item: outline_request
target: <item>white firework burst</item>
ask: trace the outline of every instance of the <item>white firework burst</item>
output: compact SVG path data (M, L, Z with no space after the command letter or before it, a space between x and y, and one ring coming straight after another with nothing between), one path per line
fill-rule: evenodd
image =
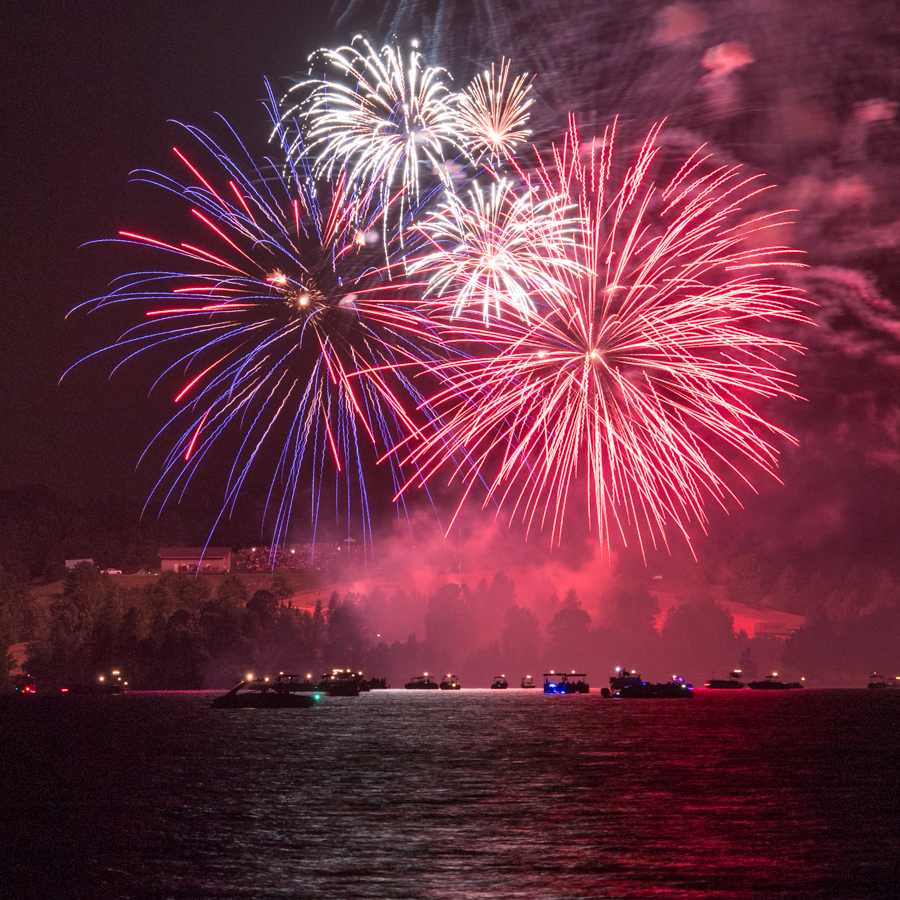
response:
M414 45L406 55L399 47L384 46L378 53L367 40L357 37L350 45L313 54L324 60L327 73L337 76L331 81L326 75L304 82L294 90L313 88L305 98L285 111L282 118L288 119L299 113L306 132L294 142L294 152L308 155L313 161L316 174L331 177L344 170L361 203L377 198L386 210L398 202L401 223L408 208L417 205L427 191L442 184L451 185L456 170L471 159L457 110L458 95L445 84L449 77L444 69L426 66Z
M514 185L504 179L481 191L476 182L464 195L447 194L439 208L416 228L425 237L427 250L411 256L406 262L410 273L424 273L428 279L428 293L442 301L441 305L455 318L468 308L480 306L485 322L510 310L527 319L534 310L534 296L559 298L570 290L566 277L577 266L569 247L578 228L577 208L556 194L542 200L535 188L528 185Z
M533 99L530 95L531 77L526 74L521 75L509 82L510 60L502 59L498 68L492 62L490 71L477 76L459 99L459 114L462 131L466 134L474 151L479 155L487 155L496 159L510 156L516 145L527 139L531 132L526 128Z

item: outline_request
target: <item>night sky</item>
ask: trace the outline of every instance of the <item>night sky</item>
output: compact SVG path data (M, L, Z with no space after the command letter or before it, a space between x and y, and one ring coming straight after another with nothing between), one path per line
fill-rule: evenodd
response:
M625 127L665 117L687 144L706 142L725 158L744 163L778 186L772 203L799 210L786 240L804 251L810 268L798 282L819 305L811 314L817 325L798 336L809 350L795 365L802 400L766 411L801 443L783 447L782 485L756 477L759 496L746 491L728 519L713 511L709 539L696 531L701 555L708 540L726 554L744 548L805 558L870 558L900 566L900 394L897 375L900 364L900 134L896 117L900 90L900 6L891 0L676 3L610 3L571 22L551 3L494 4L495 10L516 9L514 24L499 28L496 45L538 73L535 139L553 136L564 103L579 95L583 122L604 122L618 112ZM103 293L111 279L139 266L115 244L82 245L115 235L119 228L165 228L185 211L163 192L128 182L134 168L173 170L174 119L213 130L220 112L243 134L265 136L264 77L281 87L306 70L308 54L318 46L349 41L351 24L338 29L328 0L203 0L167 2L65 4L48 0L11 0L3 33L2 186L2 352L0 489L36 483L80 500L116 491L143 501L159 475L154 461L135 468L141 452L169 415L168 397L146 397L153 377L133 364L108 381L109 363L88 363L57 384L65 368L115 339L128 318L65 314L73 307ZM441 34L454 36L454 49L441 45L437 61L468 72L489 40L464 24L467 3L421 3L422 15L443 6L458 16ZM378 7L401 14L416 4L393 1Z
M307 55L326 35L321 2L171 2L65 4L25 0L8 7L2 46L6 72L3 96L3 251L2 488L36 482L79 498L116 491L144 497L156 479L151 467L134 468L141 451L166 418L167 401L147 402L148 380L134 367L107 383L108 363L86 367L57 385L65 368L115 339L122 321L79 315L66 322L64 316L75 305L104 293L110 280L136 264L111 245L82 246L88 242L113 237L120 228L143 226L163 230L174 206L164 194L129 182L129 172L139 168L173 169L171 148L179 130L168 119L212 127L219 112L244 131L265 133L264 78L286 87L283 77L302 73Z

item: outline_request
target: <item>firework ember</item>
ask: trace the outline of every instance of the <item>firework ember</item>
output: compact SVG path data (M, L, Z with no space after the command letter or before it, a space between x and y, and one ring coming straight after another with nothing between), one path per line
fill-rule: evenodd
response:
M792 394L790 376L783 370L782 355L799 347L766 327L777 320L803 320L794 291L760 273L767 266L797 265L782 247L759 248L759 234L784 216L747 216L745 211L762 188L753 178L744 178L736 167L715 167L698 152L660 187L649 173L659 156L654 128L629 169L618 176L613 156L614 128L594 145L583 146L574 125L537 178L543 190L562 199L554 209L576 208L579 241L567 244L568 265L547 254L546 271L567 289L532 293L535 311L529 319L511 315L487 323L475 315L447 321L445 340L466 347L468 360L433 367L445 387L432 401L438 417L407 446L407 460L418 467L417 483L426 482L449 466L451 479L462 478L468 493L486 483L485 504L494 503L534 527L548 527L558 543L575 487L586 494L588 514L605 548L613 535L657 545L674 527L690 544L689 521L705 522L704 502L710 498L721 505L734 498L730 482L750 482L740 463L773 475L778 452L773 441L791 438L754 410L753 401Z

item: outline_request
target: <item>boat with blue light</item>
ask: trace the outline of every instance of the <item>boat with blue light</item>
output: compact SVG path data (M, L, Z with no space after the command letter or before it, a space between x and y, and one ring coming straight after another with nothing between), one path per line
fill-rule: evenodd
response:
M591 692L585 673L578 673L574 672L568 673L558 673L552 672L544 674L544 694L558 694L562 695Z
M609 679L610 687L601 689L602 696L606 698L627 699L688 699L694 697L694 690L692 685L685 682L683 678L675 676L668 682L654 684L643 681L640 674L620 667L615 670L617 674Z

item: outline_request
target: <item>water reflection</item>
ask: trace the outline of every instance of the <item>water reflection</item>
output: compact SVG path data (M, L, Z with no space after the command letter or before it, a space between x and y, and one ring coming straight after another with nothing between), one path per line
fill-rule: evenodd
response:
M390 690L352 698L330 698L310 710L209 710L209 695L133 695L3 710L16 726L20 790L14 794L21 828L35 839L16 871L38 886L64 876L77 897L529 898L766 897L887 897L896 871L898 698L851 690L772 696L699 692L694 702L604 700L597 695L562 697L487 690L414 694Z

